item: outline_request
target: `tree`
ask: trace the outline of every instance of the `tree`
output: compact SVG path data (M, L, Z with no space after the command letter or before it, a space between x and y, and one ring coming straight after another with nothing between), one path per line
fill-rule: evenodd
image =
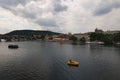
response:
M81 43L85 43L86 41L85 37L81 37L83 38L80 38L80 41Z
M114 41L115 43L120 42L120 31L119 33L115 33L114 36Z
M113 44L113 35L111 34L105 34L103 40L104 43L107 44Z
M102 33L98 33L92 32L94 33L90 33L90 41L103 41L104 34Z
M96 39L96 35L93 31L93 33L90 33L90 41L95 41Z
M45 39L45 35L41 35L40 39L44 40Z
M75 41L79 40L76 38L78 37L73 36L72 37L71 35L70 40Z

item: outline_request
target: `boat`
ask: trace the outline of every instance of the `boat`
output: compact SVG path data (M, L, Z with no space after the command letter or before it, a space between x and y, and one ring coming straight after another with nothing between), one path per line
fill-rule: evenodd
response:
M57 42L54 40L45 40L48 42Z
M105 43L100 41L95 41L91 42L87 41L86 44L98 44L103 45Z
M79 62L74 60L69 60L67 63L68 65L73 66L79 66Z
M15 49L19 48L18 45L16 45L10 44L9 46L8 44L8 48Z

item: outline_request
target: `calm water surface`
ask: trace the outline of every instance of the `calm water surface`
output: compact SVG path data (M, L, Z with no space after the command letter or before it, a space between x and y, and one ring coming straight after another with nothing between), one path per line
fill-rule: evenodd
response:
M120 80L120 47L107 47L99 45L80 45L62 44L54 42L38 42L32 41L34 42L0 42L0 80ZM80 63L79 67L71 67L66 64L66 63L69 59L73 59L79 61ZM8 49L8 44L12 44L18 44L20 48L16 49Z

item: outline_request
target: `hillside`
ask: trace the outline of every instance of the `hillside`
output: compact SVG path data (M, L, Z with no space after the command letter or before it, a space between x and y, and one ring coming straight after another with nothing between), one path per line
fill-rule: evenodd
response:
M4 34L7 35L29 35L27 36L32 35L47 35L45 34L50 35L56 35L61 33L59 33L50 31L46 31L34 30L17 30Z

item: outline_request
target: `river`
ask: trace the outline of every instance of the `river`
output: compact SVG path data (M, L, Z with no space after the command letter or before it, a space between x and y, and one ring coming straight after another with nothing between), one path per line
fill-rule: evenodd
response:
M24 42L0 42L0 80L120 80L120 47L109 46L97 45L88 45L90 44L84 45L78 45L66 44L62 44L55 42L51 42L33 41ZM71 59L79 61L80 65L78 67L70 66L69 66L65 63L70 59ZM20 48L16 49L9 49L8 46L10 44L18 44Z

